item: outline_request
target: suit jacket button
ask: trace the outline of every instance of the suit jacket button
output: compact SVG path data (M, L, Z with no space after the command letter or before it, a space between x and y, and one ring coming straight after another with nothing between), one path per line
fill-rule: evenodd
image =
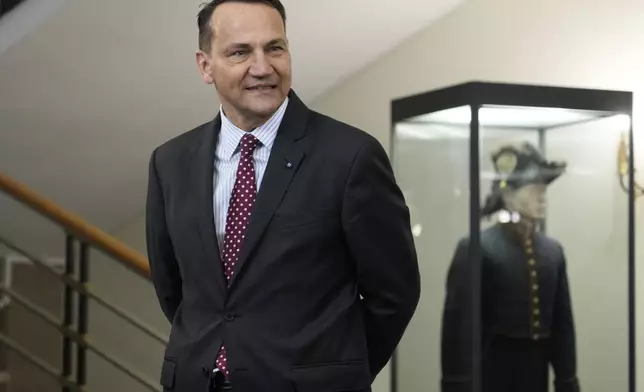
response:
M234 314L230 313L226 313L224 317L225 321L229 322L233 321L235 317Z

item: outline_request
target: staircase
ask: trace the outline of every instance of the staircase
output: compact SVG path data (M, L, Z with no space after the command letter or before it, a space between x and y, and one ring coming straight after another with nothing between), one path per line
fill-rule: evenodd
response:
M26 0L0 0L0 17L1 17L5 14L6 14L14 8L19 4L25 1Z
M143 278L153 291L149 279L149 264L144 256L121 242L11 178L0 173L0 191L57 225L65 236L65 254L63 258L51 260L43 259L2 236L2 221L0 216L0 242L16 256L4 259L0 271L0 392L107 391L122 389L128 391L163 391L156 379L133 367L133 359L121 358L113 354L116 343L100 345L102 339L92 331L105 331L105 325L89 323L91 312L109 313L137 331L137 335L126 331L111 331L122 342L135 344L136 336L144 336L154 342L161 351L167 343L167 336L142 321L130 311L99 294L93 289L90 271L96 258L104 258L111 263L119 263L127 268L128 273ZM108 369L98 363L111 367L109 372L119 372L118 377L109 377L93 386L88 381L89 372L106 373ZM120 382L116 379L127 378L129 383ZM139 369L146 366L138 361ZM136 355L139 361L146 356Z

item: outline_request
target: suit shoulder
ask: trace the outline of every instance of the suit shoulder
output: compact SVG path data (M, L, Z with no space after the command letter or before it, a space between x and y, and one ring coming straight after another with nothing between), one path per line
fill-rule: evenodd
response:
M497 226L493 226L481 230L479 237L479 245L482 256L494 253L494 249L498 248L504 244L504 237ZM471 241L471 235L466 235L461 237L457 243L456 250L460 252L468 251Z
M461 237L457 240L456 245L453 252L454 253L454 257L461 255L467 254L469 252L470 242L470 237L468 236L464 236L462 237Z
M374 136L363 130L354 126L336 119L324 114L311 110L309 125L310 131L317 140L327 142L337 146L341 145L346 148L356 152L365 146L369 146L382 148L381 143Z
M545 235L540 235L540 241L541 247L543 252L548 255L552 255L552 258L555 259L563 260L563 256L564 252L563 247L559 240L549 236Z
M480 237L481 245L483 246L488 245L492 245L497 242L503 241L505 240L505 236L502 231L501 227L497 225L492 226L487 228L481 231Z
M546 235L540 235L542 241L544 245L554 248L562 248L560 241L550 236Z
M482 246L491 241L498 240L499 238L499 234L498 229L494 226L487 228L483 229L480 233L479 239L481 246ZM466 248L470 246L471 238L470 234L460 237L457 243L457 248Z
M153 153L155 156L157 162L165 162L169 160L173 160L182 155L189 153L199 146L205 134L212 126L214 122L210 121L198 126L190 130L180 134L166 141L155 148Z

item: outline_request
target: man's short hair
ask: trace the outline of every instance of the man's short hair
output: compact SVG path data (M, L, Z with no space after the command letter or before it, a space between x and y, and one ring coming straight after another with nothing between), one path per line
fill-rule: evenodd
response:
M282 18L284 25L286 25L286 12L284 7L280 0L213 0L208 3L204 3L197 17L197 21L199 33L199 49L208 52L210 49L210 45L213 33L211 23L211 18L214 11L221 4L229 2L254 3L267 5L277 10Z

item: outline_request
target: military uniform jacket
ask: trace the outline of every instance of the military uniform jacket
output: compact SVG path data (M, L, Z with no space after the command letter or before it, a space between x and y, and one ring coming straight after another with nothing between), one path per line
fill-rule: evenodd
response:
M486 349L494 336L500 336L541 341L548 346L550 361L556 376L556 391L577 391L575 334L564 252L561 245L555 240L539 233L521 239L512 224L500 224L481 232L481 328L482 360L485 361ZM471 286L471 262L468 239L462 239L457 246L448 272L442 330L442 391L470 391L471 357Z

